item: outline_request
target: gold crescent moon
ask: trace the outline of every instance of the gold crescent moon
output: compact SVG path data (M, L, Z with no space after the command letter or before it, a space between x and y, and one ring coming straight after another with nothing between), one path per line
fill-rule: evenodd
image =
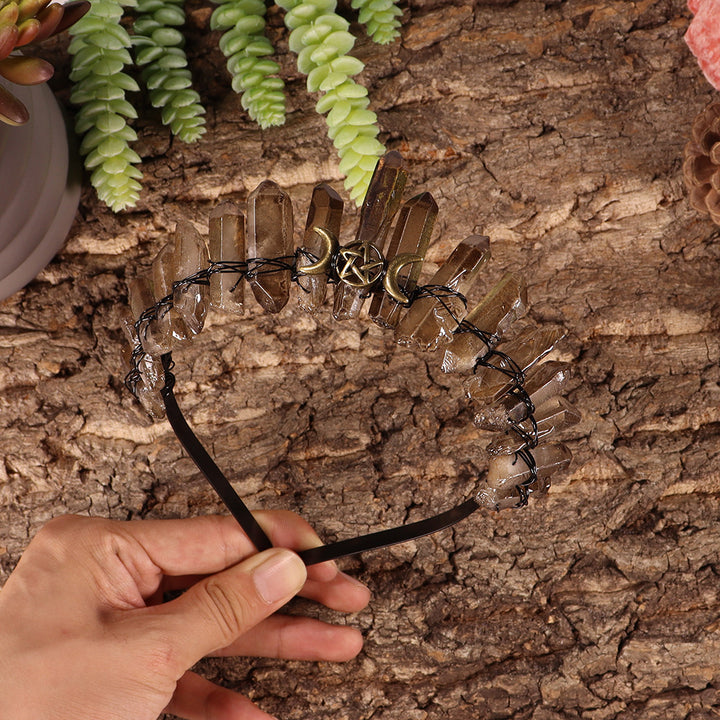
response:
M338 247L338 241L334 236L323 228L315 226L311 229L323 241L322 256L315 262L301 267L297 267L297 273L307 275L319 275L327 272L332 261L333 256L337 253Z
M398 284L398 275L400 270L405 266L423 261L423 257L419 255L410 253L404 253L396 256L389 264L383 280L383 285L386 292L395 300L399 303L405 305L409 304L409 298L400 288Z

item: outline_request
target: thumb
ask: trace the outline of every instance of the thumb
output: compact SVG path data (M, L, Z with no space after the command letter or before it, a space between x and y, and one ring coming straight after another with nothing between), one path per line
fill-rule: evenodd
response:
M258 554L224 571L206 578L192 586L185 594L170 602L156 607L160 615L165 616L160 624L166 641L170 641L171 655L180 665L178 669L181 674L203 657L228 645L278 609L295 595L303 586L307 575L305 566L301 559L290 550L274 548Z

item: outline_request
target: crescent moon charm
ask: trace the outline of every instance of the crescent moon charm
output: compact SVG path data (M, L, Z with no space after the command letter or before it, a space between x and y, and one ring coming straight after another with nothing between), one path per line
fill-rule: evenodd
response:
M320 275L326 273L330 267L332 260L338 249L338 241L334 236L323 228L315 226L311 229L323 241L322 256L315 262L301 267L297 267L297 273L307 275Z
M399 271L404 267L416 263L422 263L424 258L420 255L409 253L404 253L396 256L389 264L383 280L383 285L386 292L395 300L399 303L405 305L409 304L409 298L400 288L398 282Z

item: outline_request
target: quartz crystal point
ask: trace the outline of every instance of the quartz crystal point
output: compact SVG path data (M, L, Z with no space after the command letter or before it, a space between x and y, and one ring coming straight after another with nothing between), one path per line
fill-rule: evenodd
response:
M537 408L556 395L563 393L572 369L569 364L557 361L550 361L535 366L527 373L523 387L528 400ZM518 423L524 421L528 416L528 407L524 397L516 394L510 394L489 405L482 407L476 415L474 421L477 426L486 430L504 430L512 423Z
M175 279L175 266L176 268L174 245L173 241L169 241L161 249L153 261L151 268L153 294L156 302L167 298L173 299L173 283ZM172 339L172 343L185 340L193 335L184 321L169 304L158 308L158 322L162 328L167 326Z
M209 220L209 257L211 262L224 262L241 263L246 260L245 223L243 215L234 203L227 202L220 205L211 212ZM210 302L212 306L231 313L242 314L244 310L244 293L243 274L238 272L217 272L210 275Z
M321 258L324 248L322 239L313 229L319 228L325 231L335 238L339 238L343 207L343 201L339 194L327 184L319 184L313 191L302 243L302 250L317 259ZM325 301L327 286L327 273L315 275L299 275L298 282L302 290L298 295L298 306L308 312L315 312ZM301 252L298 256L297 263L298 270L316 262Z
M162 419L165 415L165 407L160 391L164 384L164 373L160 359L152 356L145 351L139 358L137 365L139 376L134 388L134 393L148 414L157 419ZM134 312L130 311L133 317L125 316L122 320L122 325L131 347L136 347L140 342L135 326Z
M472 371L478 358L483 356L496 345L512 323L526 312L527 304L527 296L525 284L522 278L512 273L507 273L465 318L464 322L470 323L487 336L482 338L472 332L457 332L445 350L442 366L443 372Z
M389 263L399 255L412 254L424 259L438 212L438 207L431 194L426 192L411 199L402 207L390 244L386 253L386 258ZM370 316L380 327L395 328L399 321L403 306L386 292L379 292L373 297L370 307ZM422 261L411 263L399 270L397 277L397 288L407 296L416 288L421 269Z
M160 392L164 384L164 373L160 359L145 353L141 358L138 364L138 370L140 374L140 380L135 389L136 396L148 414L157 419L162 419L165 415L165 406Z
M250 259L273 259L282 258L291 264L293 251L293 214L291 198L273 181L263 181L248 197L247 237L248 247L248 255ZM257 273L248 277L249 283L256 300L267 312L278 313L288 302L291 283L291 274L289 270L270 267L256 267Z
M522 455L512 453L505 455L497 455L492 457L489 463L486 480L488 487L498 489L508 486L516 486L530 479L531 473L530 467ZM567 467L571 463L572 456L569 450L561 443L539 445L532 452L535 461L537 478L534 489L541 490L549 488L549 479L552 474Z
M554 345L564 334L560 328L527 328L511 341L501 343L487 361L493 366L482 367L464 383L464 387L468 397L479 402L494 402L507 393L522 377L517 377L517 373L525 373L552 349Z
M353 245L372 244L382 253L392 221L400 206L402 193L407 179L407 172L402 168L403 160L399 152L391 151L379 160L373 175L362 207L358 231ZM333 313L336 320L357 318L368 295L368 288L356 288L341 282L335 287Z
M181 219L177 224L175 234L173 251L175 284L173 288L173 306L175 311L182 319L192 335L196 335L202 330L209 303L209 290L208 285L202 282L178 283L194 275L200 271L207 269L209 261L207 248L203 239L191 222Z
M464 305L461 299L456 296L445 293L443 288L463 294L467 292L476 278L482 266L489 258L490 254L488 237L475 235L467 238L459 244L429 282L429 286L436 286L441 297L427 296L416 299L398 324L395 335L396 342L405 345L416 343L421 349L434 350L442 343L447 343L451 341L459 320L464 314Z
M515 432L511 431L493 441L486 449L492 455L504 455L517 452L528 446L531 439L537 442L545 439L552 433L558 433L579 423L581 419L581 413L564 398L560 396L555 396L536 408L533 414L534 424L528 419L518 424L517 428L524 434L523 438Z
M522 497L517 486L506 487L499 489L484 486L476 494L475 499L479 506L482 507L499 511L499 510L519 507L522 501ZM535 488L528 488L531 493ZM547 489L543 487L543 491Z
M165 314L156 318L142 321L139 327L137 339L145 352L152 356L158 357L164 353L171 351L173 344L172 330L169 316ZM128 283L128 298L130 309L134 323L138 321L143 313L154 306L156 301L151 291L149 282L146 277L141 276L133 279Z

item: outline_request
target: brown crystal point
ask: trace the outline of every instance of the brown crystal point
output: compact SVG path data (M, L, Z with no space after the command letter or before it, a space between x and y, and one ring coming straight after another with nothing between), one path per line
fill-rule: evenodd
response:
M140 359L138 365L140 380L137 384L135 390L136 396L148 414L156 419L162 419L165 415L165 407L161 393L164 382L164 372L159 358L154 358L146 353Z
M402 156L397 151L391 151L379 159L372 177L361 211L359 227L355 242L371 242L382 250L392 221L400 206L402 195L407 179L407 173L404 169Z
M170 240L162 247L153 261L151 267L153 294L156 302L169 297L172 301L173 295L173 283L175 279L175 269L176 265L175 258L174 242ZM158 314L158 323L163 327L168 326L173 342L186 340L193 334L184 321L170 305L159 309Z
M191 222L182 219L177 222L175 234L173 251L174 269L173 306L175 311L182 319L192 334L197 334L202 330L208 307L208 286L202 282L177 283L191 277L200 271L207 269L209 263L207 247L202 237Z
M264 181L248 195L247 235L248 253L249 259L267 260L283 258L285 262L291 262L293 250L293 213L291 199L277 184L271 181ZM290 269L276 269L271 266L255 268L259 273L248 278L250 286L257 301L267 312L278 313L288 301L291 283Z
M531 475L530 468L525 459L514 453L504 455L499 455L492 457L488 465L486 482L489 487L498 489L507 486L516 486L528 480ZM532 455L535 461L537 477L533 490L540 491L549 488L549 479L552 474L568 467L572 458L571 452L562 444L556 443L554 444L542 444L532 450Z
M538 407L555 395L562 394L565 389L571 373L571 365L558 361L549 361L535 366L529 370L526 376L523 388L533 406ZM514 394L500 399L493 403L482 407L476 415L474 421L477 426L487 430L504 429L508 427L511 422L523 422L528 416L528 407L523 399Z
M486 449L492 455L504 455L517 452L529 446L529 439L534 438L535 442L545 440L552 433L558 433L581 422L581 413L564 398L560 396L554 396L535 408L533 415L534 423L528 419L518 424L518 428L525 434L525 439L514 432L509 432L497 437Z
M447 343L452 340L453 334L465 312L463 301L452 292L465 294L473 284L481 268L490 257L489 240L486 236L473 235L462 241L435 274L426 287L433 289L437 296L424 296L415 300L397 326L395 336L396 341L401 344L417 344L421 349L435 350L440 343Z
M302 243L302 250L319 260L325 248L322 239L313 229L319 228L325 231L335 238L339 237L344 204L342 198L333 188L326 184L320 184L314 188L312 195ZM298 294L298 306L308 312L314 312L325 302L328 276L326 272L318 275L299 275L298 282L303 291ZM300 252L298 256L297 266L299 269L313 264L314 260Z
M720 223L720 102L714 102L704 109L695 119L692 130L692 139L686 146L684 150L683 175L692 207L700 212L708 214L716 225Z
M137 337L145 352L152 356L159 356L172 350L173 340L170 323L168 315L161 319L147 320L140 323ZM128 299L134 328L143 313L154 306L155 302L148 279L144 275L128 281Z
M521 277L508 272L464 319L464 322L472 324L487 337L482 337L471 332L460 332L455 334L450 344L446 347L442 367L443 372L472 371L476 361L497 344L513 322L526 313L527 305L527 294L524 281Z
M483 486L476 494L475 499L479 506L496 511L506 509L519 507L522 503L522 497L517 486L507 486L499 489Z
M389 264L400 255L411 254L424 258L428 247L438 212L438 206L430 193L425 192L407 201L401 209L386 255ZM380 327L395 328L399 321L403 306L386 292L379 292L373 297L370 307L370 316ZM391 279L403 294L408 295L416 288L422 265L422 262L413 262L397 269L396 277Z
M245 217L235 203L225 202L213 209L209 219L209 257L211 262L226 262L241 263L246 260ZM231 313L242 314L244 310L244 295L243 274L234 272L217 272L210 275L210 302L212 306Z
M354 244L364 245L373 244L382 254L393 219L399 208L408 173L403 168L403 158L397 151L392 151L381 157L376 166L361 211L359 226ZM333 317L338 320L357 318L365 301L369 295L368 289L355 288L341 282L335 287L333 307Z
M504 396L516 383L514 376L519 373L525 373L552 349L556 342L562 338L564 333L561 328L527 328L511 341L502 343L497 348L496 354L489 356L488 361L492 366L483 367L474 375L466 381L464 386L467 396L474 400L484 402L493 402Z
M135 365L139 375L134 382L133 392L146 410L151 416L159 419L165 415L164 403L160 392L164 384L164 371L158 357L154 357L146 352L135 355L135 349L138 344L142 344L136 329L136 318L131 310L126 307L121 318L122 328L130 343L130 348L125 348L123 353L126 363ZM130 290L131 295L136 293L136 299L140 299L145 290ZM143 286L141 281L139 287Z

